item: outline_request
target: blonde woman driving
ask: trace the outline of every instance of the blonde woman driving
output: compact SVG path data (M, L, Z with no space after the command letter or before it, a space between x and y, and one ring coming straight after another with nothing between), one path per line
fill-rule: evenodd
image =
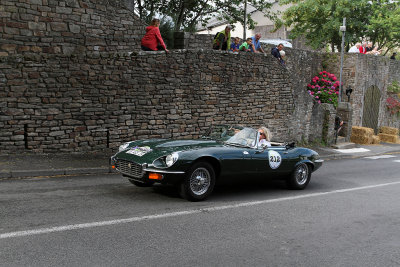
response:
M264 146L270 147L271 145L270 140L271 142L272 135L268 128L267 128L263 126L258 129L259 134L258 147L266 147Z

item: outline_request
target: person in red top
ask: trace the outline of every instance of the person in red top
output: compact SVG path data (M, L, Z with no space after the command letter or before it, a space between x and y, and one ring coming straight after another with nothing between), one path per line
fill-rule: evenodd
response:
M367 45L365 41L362 45L363 46L360 46L359 50L361 54L366 54L367 50L367 46L366 48Z
M142 37L141 44L142 50L147 51L152 51L165 50L168 54L169 50L167 50L166 46L161 36L160 29L159 31L160 20L158 19L153 19L150 25L151 26L146 27L146 33L143 38Z

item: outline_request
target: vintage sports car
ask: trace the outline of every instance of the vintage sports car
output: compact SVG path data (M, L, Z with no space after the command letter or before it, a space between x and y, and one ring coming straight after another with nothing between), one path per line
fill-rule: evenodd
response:
M211 194L217 180L225 178L232 179L236 177L250 177L261 176L267 178L273 178L277 177L284 178L291 189L304 189L310 181L311 173L317 170L324 163L319 157L318 153L310 149L299 147L295 147L294 142L290 144L271 142L271 146L259 146L259 132L255 129L247 127L220 125L211 127L204 136L195 140L178 140L156 139L132 141L121 145L118 153L111 157L112 168L116 170L137 186L151 186L156 182L164 184L179 184L181 196L192 201L198 201L203 200Z

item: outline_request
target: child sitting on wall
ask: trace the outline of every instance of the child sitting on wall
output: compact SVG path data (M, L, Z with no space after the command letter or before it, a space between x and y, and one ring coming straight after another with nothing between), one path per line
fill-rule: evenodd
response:
M230 49L231 52L239 52L240 44L239 46L240 39L237 37L234 38L234 43L231 44Z
M241 51L245 51L249 52L251 51L250 47L252 43L252 38L247 38L246 41L247 42L245 42L240 46L239 50Z

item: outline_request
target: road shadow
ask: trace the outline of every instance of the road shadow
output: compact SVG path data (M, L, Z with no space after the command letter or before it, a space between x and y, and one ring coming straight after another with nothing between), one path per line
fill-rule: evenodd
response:
M247 178L245 179L237 179L230 181L223 181L216 184L214 189L208 200L220 202L221 201L233 201L258 198L284 196L296 194L300 193L301 191L310 193L326 189L323 182L317 181L311 181L305 190L290 190L287 186L284 180L276 179L254 178ZM178 185L171 185L155 184L151 187L138 187L129 183L123 186L113 186L112 188L113 194L117 195L122 198L128 198L133 200L142 199L158 201L167 199L174 200L181 200L181 198Z

